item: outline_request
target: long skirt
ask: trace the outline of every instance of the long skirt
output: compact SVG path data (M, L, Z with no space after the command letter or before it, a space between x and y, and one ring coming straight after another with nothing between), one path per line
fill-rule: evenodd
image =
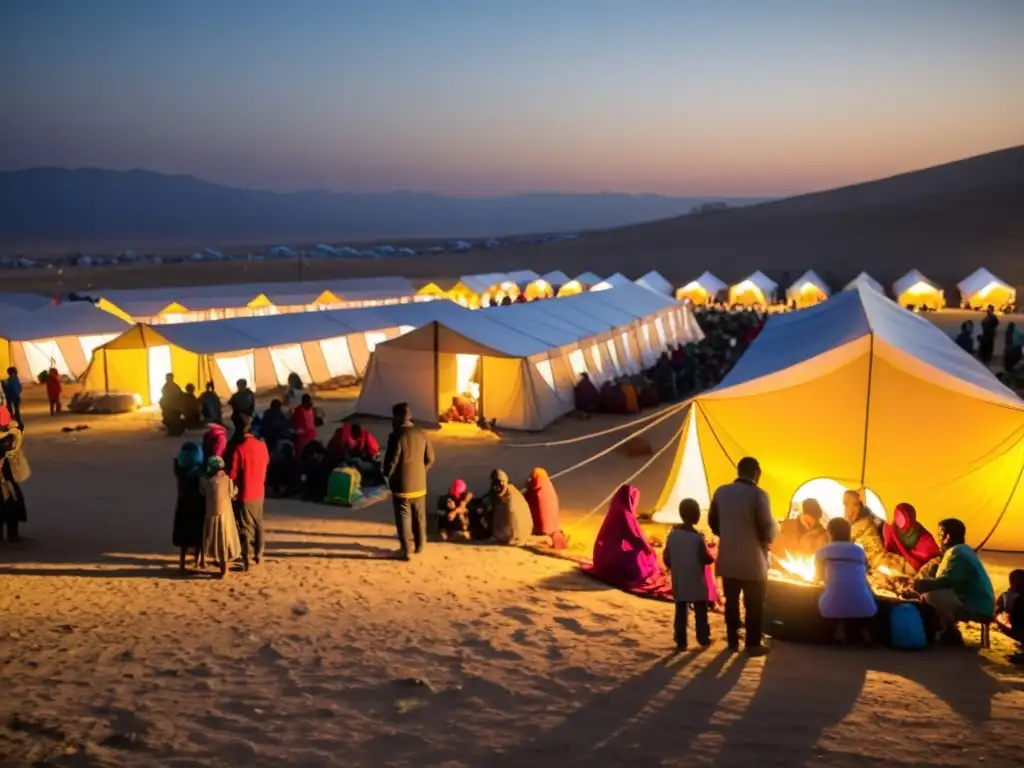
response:
M204 526L202 550L204 558L213 562L226 564L238 559L241 555L241 544L236 521L232 515L224 514L220 515L207 515Z

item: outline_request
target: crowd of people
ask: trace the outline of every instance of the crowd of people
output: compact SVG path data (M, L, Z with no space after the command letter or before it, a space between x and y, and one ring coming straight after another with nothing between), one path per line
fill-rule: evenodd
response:
M995 352L997 331L1000 323L993 306L989 305L980 323L980 333L976 337L974 323L971 319L962 323L955 341L963 349L970 354L975 356L987 366L991 366ZM1012 322L1008 322L1005 331L1003 343L1002 370L997 374L1003 382L1012 388L1017 388L1023 370L1021 365L1024 354L1024 333Z
M659 356L654 365L637 373L606 380L599 389L586 372L582 373L574 392L576 410L583 413L635 414L644 409L676 401L717 385L759 334L765 322L765 316L757 311L728 311L710 307L696 309L694 315L704 334L704 338L697 342L673 345Z
M1024 602L1016 599L1024 585L1024 571L1013 571L1008 590L996 599L992 583L976 552L965 543L967 531L964 522L953 517L939 522L935 537L918 521L915 507L903 502L894 509L891 523L879 520L869 511L857 489L844 492L844 515L823 523L823 512L817 500L804 500L799 514L779 524L772 516L770 498L759 485L761 469L755 458L744 458L738 463L736 480L715 490L707 517L714 543L697 530L701 510L694 499L684 499L678 508L682 522L669 533L662 564L636 519L639 491L624 485L611 504L593 550L594 575L628 590L651 590L668 583L676 603L675 638L678 648L687 648L688 616L694 615L696 640L702 647L710 643L707 613L719 600L716 580L721 579L727 642L730 650L739 651L742 632L746 652L756 656L767 652L762 641L770 562L788 555L813 556L816 580L823 587L818 603L821 617L832 623L834 637L841 642L856 637L870 642L878 604L872 584L882 584L920 610L922 634L934 616L937 633L932 640L951 645L963 645L959 623L993 624L1019 642L1024 642ZM1010 658L1020 664L1024 658L1019 652Z

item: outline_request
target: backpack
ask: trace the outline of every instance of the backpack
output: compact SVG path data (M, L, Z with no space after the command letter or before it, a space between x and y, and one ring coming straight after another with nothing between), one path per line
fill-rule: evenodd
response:
M924 624L920 612L916 606L904 603L894 606L891 610L889 618L889 625L892 648L904 650L921 650L926 648L927 642Z

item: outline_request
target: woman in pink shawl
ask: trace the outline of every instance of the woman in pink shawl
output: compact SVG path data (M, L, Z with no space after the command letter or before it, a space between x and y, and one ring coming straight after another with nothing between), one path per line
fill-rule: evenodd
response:
M916 509L910 503L899 503L893 512L893 524L883 523L882 530L883 543L886 551L902 556L915 572L920 571L923 565L930 560L939 556L941 552L934 538L916 519Z
M641 587L663 579L656 554L641 530L636 514L640 496L638 488L623 484L615 495L596 539L593 556L593 571L603 580L626 589Z
M224 458L225 451L227 446L228 438L227 430L220 424L210 424L208 431L203 437L202 446L204 457L208 459L214 456Z

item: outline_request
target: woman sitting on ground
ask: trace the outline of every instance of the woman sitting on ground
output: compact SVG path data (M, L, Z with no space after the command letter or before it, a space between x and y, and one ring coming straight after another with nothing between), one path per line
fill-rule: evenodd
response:
M549 537L552 547L557 550L564 549L567 543L567 537L561 528L559 520L559 502L556 490L545 469L541 468L535 468L529 479L525 496L530 508L533 524L533 535Z
M576 410L585 413L596 413L600 407L600 393L587 372L583 372L574 388L574 402Z
M206 384L205 390L198 398L200 406L202 422L209 424L221 424L223 419L222 406L220 399L215 390L214 382L209 380Z
M465 537L469 534L470 526L469 522L470 506L473 497L464 480L455 479L448 492L439 498L437 510L438 520L438 532L441 540L447 540L453 536Z
M302 394L301 403L293 410L291 418L291 426L294 437L296 451L300 454L308 443L317 438L317 434L315 422L313 400L309 394Z
M330 475L334 468L327 458L326 451L322 443L318 440L313 440L306 444L299 456L300 475L302 484L302 497L304 501L322 502L326 496Z
M817 551L815 555L816 570L819 580L824 582L824 590L819 600L819 610L823 618L836 621L836 639L842 642L856 632L865 643L871 642L870 621L877 612L877 604L867 579L868 560L864 550L851 541L851 525L846 519L837 517L830 520L826 527L831 543Z
M281 400L273 399L268 407L263 413L260 428L260 434L266 443L269 452L273 452L278 440L291 437L291 426L288 416L283 409Z
M593 553L593 573L609 583L628 589L646 586L663 578L656 554L643 533L636 515L640 497L639 489L623 484L615 495L597 536Z
M915 573L919 572L926 563L941 556L941 552L934 538L917 519L915 507L907 503L899 503L894 510L892 524L885 522L882 526L882 538L886 551L901 556Z

